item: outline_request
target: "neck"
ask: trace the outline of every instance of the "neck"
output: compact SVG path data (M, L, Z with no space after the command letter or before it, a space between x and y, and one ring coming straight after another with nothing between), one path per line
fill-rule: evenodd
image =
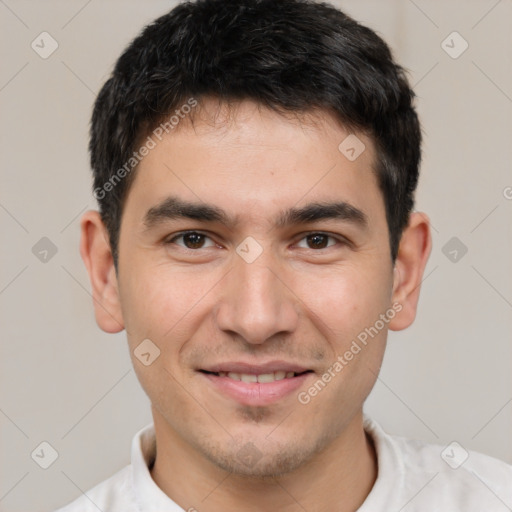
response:
M275 478L261 479L232 474L218 468L182 439L154 409L153 411L157 444L157 455L151 474L154 481L168 496L185 510L204 512L225 512L231 510L243 510L249 512L265 510L296 511L329 511L348 512L357 510L362 504L373 486L377 476L377 459L373 443L363 430L362 412L358 413L336 439L320 453L291 473Z

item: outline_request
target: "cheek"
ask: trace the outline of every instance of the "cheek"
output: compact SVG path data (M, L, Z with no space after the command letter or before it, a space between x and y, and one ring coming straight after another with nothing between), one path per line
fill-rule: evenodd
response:
M209 287L205 281L200 282L192 274L185 272L181 273L164 266L146 267L143 272L138 273L134 272L123 282L121 293L124 317L129 339L136 344L136 339L153 338L157 344L163 344L171 337L175 340L185 325L191 321L200 310L201 298L205 296Z
M391 311L390 298L391 278L383 277L382 271L368 266L363 269L352 268L337 272L328 278L316 282L323 283L322 294L309 292L311 300L308 305L313 304L311 308L328 328L325 332L325 338L331 349L324 370L330 380L324 391L318 392L319 398L312 399L311 416L318 416L327 415L326 423L340 421L344 415L340 415L338 420L333 420L332 410L355 411L366 398L373 387L382 362L386 344L388 322L381 321L381 315ZM317 390L309 388L304 392L316 394Z
M383 277L382 269L376 269L369 265L362 266L347 265L324 272L311 273L310 277L305 279L303 274L297 277L296 285L302 292L299 296L307 307L327 328L326 337L334 341L336 345L345 343L366 327L373 324L388 307L391 293L391 278Z
M188 273L171 270L169 265L148 266L140 266L138 271L126 272L120 288L127 335L133 367L143 388L158 410L186 411L189 406L186 396L178 383L183 381L184 377L179 368L180 353L200 321L202 312L200 299L211 286ZM155 344L159 354L148 366L137 356L138 348L142 341L148 339ZM132 269L138 268L133 264Z

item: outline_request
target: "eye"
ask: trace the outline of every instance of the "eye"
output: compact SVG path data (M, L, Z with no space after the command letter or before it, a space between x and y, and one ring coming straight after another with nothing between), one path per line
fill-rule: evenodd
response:
M175 244L184 248L192 250L205 248L215 246L215 243L206 235L202 233L194 231L190 231L188 232L180 233L165 241L166 244ZM206 241L209 241L209 245L205 245ZM182 241L182 243L178 243L178 239Z
M329 235L324 233L312 233L302 238L298 245L298 247L310 249L324 249L333 245L336 245L336 241L340 243L342 242ZM306 245L302 244L303 241L307 241L305 243ZM332 243L328 243L331 241Z

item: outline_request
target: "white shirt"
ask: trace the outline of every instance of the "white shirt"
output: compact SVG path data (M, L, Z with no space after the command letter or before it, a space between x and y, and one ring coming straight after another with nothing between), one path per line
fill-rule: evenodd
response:
M512 510L512 466L491 457L474 452L467 452L459 445L440 446L386 434L375 421L365 416L364 427L374 441L378 462L378 477L370 493L357 512L503 512ZM57 512L125 512L184 512L181 508L158 487L151 477L148 467L155 460L156 446L153 424L149 424L135 435L132 442L131 463L108 479L99 484Z

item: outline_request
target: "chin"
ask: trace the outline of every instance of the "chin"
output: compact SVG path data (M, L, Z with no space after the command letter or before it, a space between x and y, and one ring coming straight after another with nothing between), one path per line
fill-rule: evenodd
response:
M213 453L205 454L213 464L229 473L242 477L262 480L262 481L276 478L292 472L300 467L306 457L300 453L284 453L282 451L275 453L269 453L261 455L257 455L254 462L244 461L240 460L238 453L225 454Z
M231 446L212 444L198 446L204 456L220 469L241 477L264 480L273 479L292 473L309 462L317 455L325 449L332 439L326 436L315 439L307 438L303 440L274 441L263 436L259 440L257 436L253 436L242 441L233 440Z

